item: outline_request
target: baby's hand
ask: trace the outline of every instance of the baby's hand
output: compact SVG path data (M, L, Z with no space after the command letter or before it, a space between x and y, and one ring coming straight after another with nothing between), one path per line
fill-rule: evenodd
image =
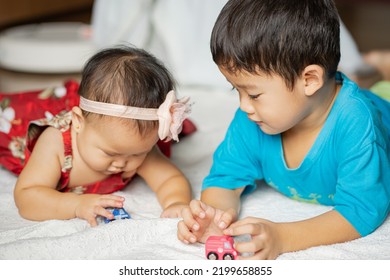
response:
M212 207L198 200L192 200L189 207L183 208L181 216L184 219L178 223L178 239L187 244L198 242L204 243L210 235L223 235L222 230L226 228L237 216L236 212L232 209L225 211Z
M182 209L188 206L188 204L180 203L175 203L166 208L161 214L160 217L163 218L180 218Z
M244 242L235 242L235 249L241 253L252 253L250 257L246 257L240 256L239 259L259 259L263 260L272 259L276 259L282 251L282 241L278 238L279 236L276 224L270 221L258 218L248 217L231 224L226 230L222 232L226 235L236 236L239 235L248 234L252 237L250 241Z
M113 214L109 211L105 209L110 207L115 208L123 208L124 198L120 196L109 194L110 195L88 194L84 194L79 196L79 202L75 209L76 217L86 220L92 227L97 225L96 217L99 216L105 217L108 219L112 219L114 218Z

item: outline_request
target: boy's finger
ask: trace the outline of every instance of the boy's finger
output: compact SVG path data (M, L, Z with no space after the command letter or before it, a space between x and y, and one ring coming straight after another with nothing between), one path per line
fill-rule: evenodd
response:
M225 230L224 229L224 234L234 236L241 235L245 234L256 235L260 234L262 231L262 225L258 223L239 224L237 221L236 223L234 223L229 227Z
M232 223L229 227L234 227L241 226L247 224L258 223L259 221L259 219L258 218L250 217L245 217L245 218L238 220Z
M234 246L236 250L240 252L251 253L255 253L263 249L264 249L264 242L263 242L260 240L259 240L255 242L253 240L249 242L235 242L235 244Z

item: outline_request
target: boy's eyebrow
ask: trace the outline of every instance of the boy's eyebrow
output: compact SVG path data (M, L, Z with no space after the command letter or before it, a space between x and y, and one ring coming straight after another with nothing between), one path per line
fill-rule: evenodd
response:
M237 88L246 89L244 90L249 89L256 89L257 87L257 85L255 84L233 84L230 80L226 79L227 82L231 84L234 88Z
M253 89L257 88L256 85L252 84L241 84L243 85L239 84L236 84L235 86L236 88L247 89Z

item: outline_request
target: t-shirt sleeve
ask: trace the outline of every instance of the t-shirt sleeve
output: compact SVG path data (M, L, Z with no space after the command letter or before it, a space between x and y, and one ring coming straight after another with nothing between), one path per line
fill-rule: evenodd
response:
M339 163L338 174L338 178L334 200L335 205L334 209L346 218L362 236L366 236L372 232L383 223L389 211L390 205L390 164L388 152L384 142L379 141L367 142L362 145L357 145L353 146L353 135L350 136L351 140L349 149Z
M245 192L251 191L255 189L255 180L263 178L259 157L261 152L260 148L261 138L259 138L260 131L256 124L250 121L244 112L238 110L227 131L226 136L213 155L213 163L209 175L204 179L202 189L203 190L210 187L219 187L229 189L236 189L242 187L246 187Z

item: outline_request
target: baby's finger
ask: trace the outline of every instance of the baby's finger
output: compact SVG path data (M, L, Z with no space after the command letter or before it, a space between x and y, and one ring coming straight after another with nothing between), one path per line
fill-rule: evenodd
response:
M114 219L114 216L112 212L102 207L97 206L96 208L95 206L94 212L96 216L101 216L111 220L112 219Z
M102 198L109 199L114 201L118 201L123 202L125 201L125 198L121 196L110 194L106 194L108 195L102 195Z
M231 224L235 218L235 215L229 210L224 213L223 213L221 217L217 223L219 228L223 230Z
M90 226L94 227L97 226L96 216L92 215L90 217L86 219L87 221L90 225Z
M207 205L199 200L192 200L190 203L190 208L192 213L196 216L202 219L205 218L206 214L205 212L207 209Z
M178 224L178 239L188 244L189 243L194 243L197 241L195 235L192 234L184 222L185 221L180 221Z
M194 231L195 231L199 230L200 226L194 218L193 214L190 208L188 207L182 209L181 213L182 219L183 217L183 222L186 226L188 228Z
M101 197L99 201L99 205L105 208L109 207L118 208L123 208L124 202L124 198L122 197L111 195L105 195Z

